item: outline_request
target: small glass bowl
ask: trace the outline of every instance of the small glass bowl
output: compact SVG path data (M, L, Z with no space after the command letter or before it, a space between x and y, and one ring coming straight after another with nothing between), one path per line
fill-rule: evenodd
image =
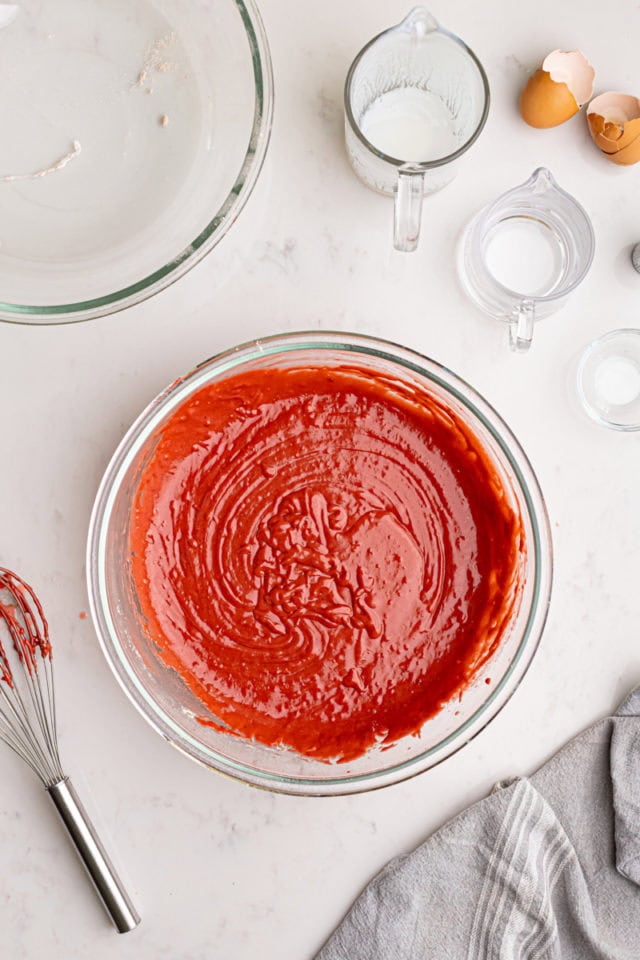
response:
M0 16L0 127L3 135L0 162L0 320L26 324L61 323L91 319L131 306L164 289L202 259L231 228L253 189L269 143L273 104L273 78L267 38L254 0L65 0L44 4L39 0L22 0Z
M618 431L629 432L640 430L640 329L627 328L612 331L595 340L587 346L581 356L577 371L577 389L580 400L587 414L599 424Z
M284 793L314 796L363 792L407 779L437 764L462 747L495 716L517 688L536 651L547 615L552 579L552 546L547 512L535 475L517 440L493 408L467 384L444 367L412 351L378 339L342 333L308 332L261 339L222 353L176 381L149 405L122 440L102 480L94 507L88 539L87 574L92 616L106 657L118 681L145 719L174 746L211 768L257 786ZM163 424L186 398L205 385L242 371L317 365L357 364L381 374L426 386L473 429L499 473L506 493L521 516L527 550L520 602L497 650L462 693L425 723L419 735L376 747L352 762L328 763L297 754L288 749L267 747L196 722L204 709L177 674L165 666L140 626L135 590L129 570L129 529L138 480Z

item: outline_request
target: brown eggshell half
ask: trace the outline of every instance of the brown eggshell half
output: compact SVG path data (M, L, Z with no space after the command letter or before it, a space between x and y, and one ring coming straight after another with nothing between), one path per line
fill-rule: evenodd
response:
M555 82L545 70L538 69L529 79L522 91L519 103L521 114L526 123L535 128L550 128L561 124L577 113L579 108L577 101L566 84Z
M640 99L627 94L607 93L599 96L590 103L587 116L589 128L592 138L600 150L613 162L623 165L629 165L640 161Z

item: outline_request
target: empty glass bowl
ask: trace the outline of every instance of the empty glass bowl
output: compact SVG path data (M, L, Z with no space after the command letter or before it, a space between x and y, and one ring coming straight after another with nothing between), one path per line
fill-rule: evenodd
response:
M271 128L273 84L267 39L254 0L60 0L46 5L39 0L25 0L0 10L0 126L2 133L0 184L0 319L25 323L47 323L83 320L118 310L154 294L185 273L221 240L246 202L262 166Z
M323 332L293 334L259 340L216 356L174 383L144 411L122 441L107 470L98 493L90 527L87 560L89 593L93 618L106 658L126 693L149 723L172 744L207 766L259 787L301 795L336 795L370 790L408 778L438 763L463 746L493 718L517 688L535 652L544 625L550 595L552 563L550 531L544 501L531 466L513 434L487 402L457 376L435 362L402 347L363 336ZM521 596L500 646L462 694L425 723L419 735L376 747L352 762L330 763L302 756L286 748L273 748L239 738L197 721L204 709L178 675L161 662L154 645L141 627L134 584L130 573L129 532L138 478L163 424L187 397L208 383L251 369L291 368L317 363L325 365L353 364L425 387L447 404L478 436L502 479L506 493L521 516L526 547Z

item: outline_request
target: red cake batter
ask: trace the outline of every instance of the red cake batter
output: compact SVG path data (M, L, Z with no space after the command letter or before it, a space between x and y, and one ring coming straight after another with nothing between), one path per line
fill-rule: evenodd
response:
M146 627L166 664L175 669L211 714L201 719L268 745L283 744L302 754L322 759L354 759L376 742L389 742L415 732L467 683L496 648L519 600L525 548L521 519L479 440L461 420L425 389L354 366L318 367L242 372L201 389L176 410L155 438L155 447L139 478L130 532L132 573Z

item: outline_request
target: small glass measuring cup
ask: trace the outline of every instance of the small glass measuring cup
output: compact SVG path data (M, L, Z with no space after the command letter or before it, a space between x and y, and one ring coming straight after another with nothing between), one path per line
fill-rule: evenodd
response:
M456 172L456 162L478 137L486 121L489 108L489 86L485 71L474 53L456 36L443 29L424 7L415 7L402 22L375 37L357 55L348 72L345 88L345 133L348 156L355 172L370 188L389 196L395 196L394 245L399 251L416 250L420 229L423 197L440 189L452 180Z
M582 282L592 263L595 247L595 238L590 219L581 205L558 185L548 169L541 167L524 183L509 191L478 213L468 226L462 239L458 264L461 280L469 296L488 315L508 323L511 349L522 352L529 349L533 335L534 322L559 310L573 290Z

